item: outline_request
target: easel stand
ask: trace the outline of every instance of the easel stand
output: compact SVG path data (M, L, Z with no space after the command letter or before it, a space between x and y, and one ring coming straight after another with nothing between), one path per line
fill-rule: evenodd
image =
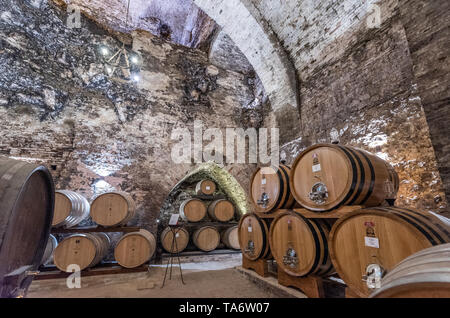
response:
M268 259L260 259L253 261L254 260L249 260L247 257L243 256L242 259L242 267L246 269L250 269L253 270L259 275L263 277L268 277L269 275L267 260Z
M177 226L173 226L171 225L169 226L173 236L170 250L172 251L176 250L176 258L177 256L179 266L182 284L185 285L185 283L183 277L181 265L179 252L177 244L176 237L177 233L181 230L181 227ZM173 261L174 257L173 253L170 253L170 255L166 268L163 283L161 287L162 288L164 287L167 275L168 270L169 272L169 266L170 268L170 273L169 280L171 280L172 276Z
M312 298L323 298L325 293L324 292L323 279L317 276L297 277L292 276L284 272L283 270L279 269L278 272L278 284L288 287L295 287L301 290L307 297Z

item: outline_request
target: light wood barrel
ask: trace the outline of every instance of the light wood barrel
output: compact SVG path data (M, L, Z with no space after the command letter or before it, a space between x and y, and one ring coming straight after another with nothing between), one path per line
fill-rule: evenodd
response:
M220 242L220 235L218 231L215 227L209 226L205 226L196 230L193 234L192 238L194 243L196 247L203 251L208 252L216 249Z
M125 225L132 219L135 214L135 208L136 210L135 202L129 194L122 192L109 192L97 196L93 201L91 205L91 210L90 214L93 221L101 226L108 227Z
M109 237L103 233L86 233L84 234L77 234L69 236L59 243L54 252L53 260L56 267L62 271L67 271L69 265L75 264L79 266L81 270L97 265L106 255L108 251L110 243Z
M410 256L401 262L381 280L381 288L378 289L369 297L374 298L450 298L450 244L443 244L420 251Z
M177 228L175 231L175 241L173 241L173 233L169 227L165 228L161 234L161 242L162 246L167 252L172 253L179 253L185 250L189 242L189 233L186 229L182 228ZM171 243L174 242L174 245Z
M287 209L295 207L297 203L295 201L291 193L289 178L291 170L287 165L280 164L278 169L271 167L261 167L256 170L252 177L250 187L250 198L256 212L266 213L280 209Z
M243 215L238 226L239 243L243 256L251 260L256 260L262 258L270 258L269 235L269 225L271 220L263 219L252 213Z
M331 226L323 220L315 219L307 219L300 215L292 211L288 211L277 216L272 223L270 230L270 246L272 254L281 270L293 276L302 277L309 275L328 276L335 272L329 255L328 246L328 237Z
M389 164L377 156L357 148L330 144L318 144L308 148L297 157L292 167L290 183L293 195L299 204L312 211L321 212L326 212L345 205L360 205L368 207L380 205L386 199L395 199L398 189L398 176Z
M154 254L156 249L156 242L155 238L152 233L146 230L142 229L138 232L129 233L123 236L118 242L115 248L114 253L115 258L118 264L126 268L134 268L140 266L149 261Z
M196 185L195 190L197 194L202 195L200 194L210 195L214 193L216 189L216 185L213 181L209 180L200 180Z
M53 253L58 244L56 237L50 234L44 253L41 263L43 265L45 265L51 263L53 260Z
M11 159L4 157L0 157L0 297L14 297L19 295L18 287L26 292L32 280L31 276L25 279L14 286L3 282L4 276L24 266L31 266L30 270L36 270L41 263L49 235L54 209L54 186L51 174L44 166L37 165Z
M75 192L66 190L58 190L55 194L55 207L54 216L52 222L52 226L56 228L59 227L64 227L69 228L77 225L89 216L90 209L90 205L87 199L83 196Z
M180 206L179 212L182 219L189 222L198 222L200 221L206 216L207 210L206 206L203 201L202 201L198 199L188 199L183 202Z
M208 213L213 220L216 220L220 222L227 222L233 219L235 213L235 209L233 204L229 201L224 199L220 199L210 203L208 207Z
M373 270L373 266L381 267L384 272L388 273L401 261L407 257L421 250L437 245L450 242L450 227L432 213L405 208L389 207L383 208L377 207L364 209L353 212L337 221L333 227L330 236L330 252L333 263L339 275L356 294L362 297L368 297L373 290L369 288L366 282L361 279Z
M228 248L233 249L239 250L240 249L239 240L239 228L238 226L234 226L222 232L221 237L222 241Z

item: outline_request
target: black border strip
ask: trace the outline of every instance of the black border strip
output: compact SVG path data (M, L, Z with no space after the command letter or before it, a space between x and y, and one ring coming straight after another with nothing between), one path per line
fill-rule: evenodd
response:
M375 171L371 161L363 151L357 149L357 150L366 160L368 164L371 174L371 180L370 184L369 189L365 197L361 202L361 203L359 204L364 205L371 196L373 192L375 184Z
M296 212L295 216L299 216L307 225L312 233L315 244L316 250L314 262L309 272L302 276L302 277L306 277L312 273L316 270L319 263L320 253L319 254L320 248L320 244L316 231L313 226L308 219L297 213Z
M351 152L356 159L359 165L360 169L360 180L358 189L356 193L353 197L352 200L346 205L352 205L359 197L363 190L363 188L365 184L365 169L363 164L360 158L359 157L351 148L347 147L347 150Z
M285 208L291 196L290 186L289 181L290 183L289 176L283 165L280 165L281 170L282 170L284 175L286 179L286 186L287 190L286 193L286 197L284 201L282 206L279 208Z

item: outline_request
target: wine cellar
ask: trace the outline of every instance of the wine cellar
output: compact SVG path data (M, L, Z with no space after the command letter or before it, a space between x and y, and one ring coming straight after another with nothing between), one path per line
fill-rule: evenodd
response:
M3 0L0 18L0 298L123 298L210 299L341 298L348 303L360 298L374 303L376 298L450 298L450 121L449 2L417 0L393 1L311 1L110 0Z

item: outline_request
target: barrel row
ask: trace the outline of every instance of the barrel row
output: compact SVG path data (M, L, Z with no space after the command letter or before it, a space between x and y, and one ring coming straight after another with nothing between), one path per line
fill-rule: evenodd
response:
M75 192L66 190L57 190L55 196L55 208L52 226L56 228L61 227L69 228L77 225L90 216L94 222L102 226L107 227L119 226L127 224L135 214L136 206L132 198L129 194L122 192L110 192L98 195L94 199L90 205L88 200L81 195Z
M221 199L213 201L207 206L202 200L194 198L185 200L181 204L179 210L180 215L182 219L188 222L200 222L206 217L207 213L211 219L216 221L223 222L227 222L231 221L234 217L235 213L235 208L233 204L229 201L225 199Z

